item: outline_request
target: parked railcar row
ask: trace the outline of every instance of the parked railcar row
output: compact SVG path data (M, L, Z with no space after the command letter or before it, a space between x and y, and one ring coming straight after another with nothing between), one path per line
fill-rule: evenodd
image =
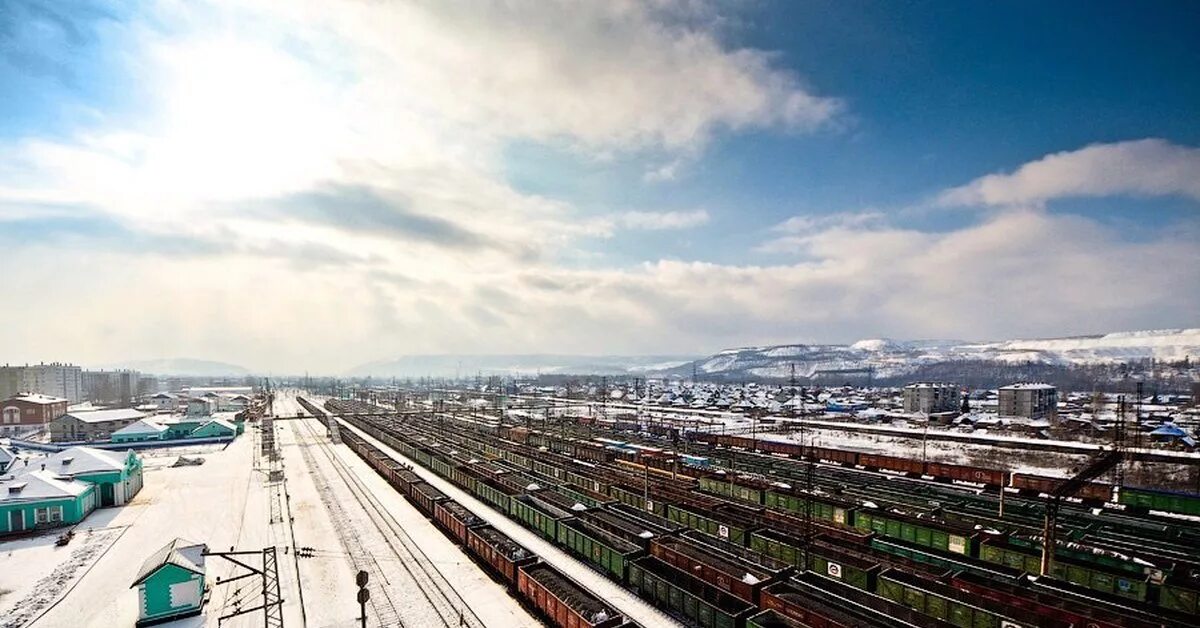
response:
M880 513L857 524L852 509L844 510L842 525L859 525L859 536L868 539L855 561L834 549L850 534L833 516L808 524L819 527L822 538L805 542L780 531L787 528L785 505L740 505L725 495L705 495L694 490L698 480L684 475L651 478L647 467L636 483L628 481L637 475L576 458L567 458L578 467L568 481L565 470L541 476L550 482L589 483L589 489L606 488L611 498L763 553L771 553L790 565L858 582L845 604L891 602L898 609L915 606L914 599L935 600L919 607L925 615L959 622L968 615L979 625L1000 625L992 622L1006 621L1011 625L1047 625L1043 619L1054 616L1062 625L1141 626L1170 624L1147 619L1150 614L1136 608L1092 607L1079 603L1080 591L1051 591L1031 587L1019 571L978 557L979 535L967 529L956 535L920 531L943 522L909 521L907 529L901 513ZM531 500L509 492L509 512L543 534L593 562L614 576L621 570L624 582L653 600L657 592L641 589L647 572L655 585L681 588L677 600L716 589L717 596L700 597L711 602L704 616L742 623L753 608L733 609L739 597L709 581L652 575L672 566L654 563L653 544L646 546L647 556L640 557L632 539L602 533L587 521L589 504L571 512L528 506ZM595 449L578 443L553 446L552 437L516 430L526 443L542 443L535 448L498 437L509 428L475 426L468 430L447 429L434 421L413 421L398 429L361 421L359 426L392 438L401 453L434 470L433 460L463 448L511 465L509 473L531 472L539 458L560 456L553 451L574 454ZM972 576L1008 578L988 597L962 598ZM918 566L945 570L933 578ZM817 504L816 496L800 494L800 498ZM693 606L694 614L671 607L691 618L702 606ZM1042 620L1029 619L1028 612L1040 613ZM793 516L789 531L795 533L798 527ZM589 476L580 472L586 465L592 465ZM841 536L829 543L830 530ZM511 513L514 495L519 506ZM889 522L896 530L889 539ZM605 503L600 510L615 508Z
M797 511L809 508L816 517L857 526L880 537L874 544L895 551L905 551L896 542L931 548L943 554L953 554L1037 573L1040 566L1040 536L1040 517L1021 529L1012 525L1013 517L1001 521L977 516L964 517L948 507L941 517L942 503L931 512L916 512L917 521L906 521L908 508L880 508L879 486L846 490L859 496L858 503L871 505L871 510L856 518L854 501L828 495L804 497L785 484L752 477L690 471L708 492L769 507ZM1147 544L1120 540L1121 529L1104 528L1098 523L1066 530L1062 536L1070 541L1060 541L1051 575L1079 588L1087 596L1094 590L1136 605L1157 605L1169 611L1195 615L1197 592L1200 588L1194 543L1169 544L1161 539ZM1023 534L1004 535L984 533L989 524ZM1181 524L1169 528L1187 529ZM868 457L870 465L879 462ZM645 455L641 461L652 463ZM605 438L606 443L620 442Z
M997 512L1002 500L999 494L955 484L911 480L844 467L819 464L820 472L813 477L806 474L809 463L789 458L728 448L723 448L710 454L738 470L738 474L777 478L782 481L804 484L810 480L815 488L849 499L872 502L881 506L939 514L950 520L987 527L1014 534L1041 535L1045 501L1009 494L1001 515ZM1064 504L1059 517L1061 537L1110 547L1134 555L1141 553L1187 563L1200 564L1200 527L1173 519L1105 508L1094 512L1077 504Z
M1068 579L1084 586L1111 593L1114 597L1138 599L1142 597L1143 587L1117 575L1115 579L1103 573L1103 567L1132 567L1132 571L1143 576L1161 572L1137 557L1120 556L1122 564L1113 564L1115 556L1099 547L1079 548L1077 544L1062 544L1059 553L1066 560L1056 565L1055 572L1059 577ZM1194 543L1185 543L1167 549L1156 540L1148 555L1157 560L1164 557L1179 561L1173 574L1167 576L1165 581L1151 583L1148 598L1168 608L1185 612L1192 612L1197 582L1194 566ZM1113 530L1111 521L1105 521L1102 526L1098 521L1094 530L1085 531L1081 537L1088 541L1097 541L1106 544L1122 544L1115 539L1120 533ZM1036 545L1025 540L1020 549L1024 553L1036 555L1039 550ZM1135 553L1139 550L1148 550L1128 542L1117 548ZM1130 519L1144 532L1158 525ZM903 533L904 528L894 525L884 529L895 534ZM990 548L985 558L998 559L998 552ZM1083 565L1070 565L1073 559L1082 559ZM1186 530L1186 526L1170 526L1176 531ZM971 523L978 528L978 523L956 519L963 523ZM1025 565L1036 567L1036 561L1029 561ZM1093 562L1099 563L1099 570L1091 568ZM1106 515L1107 518L1125 517L1120 515ZM607 438L606 445L618 442ZM643 456L644 461L654 461ZM914 540L924 541L923 537Z
M439 524L447 535L466 549L467 553L486 565L494 578L507 585L514 595L534 608L552 625L564 628L598 628L631 627L637 624L626 621L620 613L548 564L541 561L538 556L476 517L468 510L354 433L348 431L342 434L342 440L424 514Z
M753 623L759 612L757 602L738 598L721 586L733 587L744 578L745 573L731 573L710 583L665 562L651 551L659 538L678 534L679 526L646 512L638 512L613 501L589 508L579 504L570 513L549 511L543 507L530 508L530 494L537 496L545 490L539 487L526 494L510 494L507 513L651 601L673 612L682 619L698 625L738 627L764 624ZM836 608L832 598L823 603L831 614L823 623L809 623L804 625L849 626L906 626L929 625L926 617L902 605L876 597L874 609L862 610L855 601L842 599L839 604L857 609L850 615ZM433 471L433 465L422 461L424 455L436 456L446 441L435 442L409 423L404 430L386 431L361 419L350 422ZM706 547L704 556L722 556L729 561L745 560L715 547ZM816 618L811 609L796 607L784 616L797 617L802 612ZM854 621L844 624L835 620L853 617ZM766 613L757 621L766 621L774 616ZM701 543L697 538L688 538L687 543ZM474 494L483 496L477 483ZM734 563L723 563L726 570Z
M805 447L799 443L771 440L735 435L722 435L704 432L690 432L685 436L697 442L778 454L790 457L829 461L849 466L855 466L917 476L926 476L947 481L960 481L992 486L1009 486L1034 494L1049 494L1061 484L1062 479L963 465L923 461L900 457L819 447ZM1075 495L1082 499L1097 502L1116 502L1127 506L1137 512L1155 511L1200 516L1200 495L1138 487L1123 487L1115 489L1112 485L1091 481Z

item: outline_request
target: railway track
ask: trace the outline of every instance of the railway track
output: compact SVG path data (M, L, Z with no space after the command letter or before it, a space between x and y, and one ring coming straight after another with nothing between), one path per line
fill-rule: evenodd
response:
M353 521L337 498L329 479L310 450L314 444L333 467L337 476L348 490L340 493L351 495L367 514L371 524L382 538L389 552L393 554L408 582L388 582L386 571L381 568L373 553L353 531L353 525L336 526L339 535L348 535L350 558L357 568L365 568L380 585L372 593L371 602L380 626L428 626L427 621L405 623L392 595L397 590L416 590L442 625L447 627L484 628L483 624L445 577L358 477L336 453L309 421L296 421L291 424L294 432L305 431L308 437L301 447L307 464L314 474L314 480L319 476L318 489L334 521ZM381 596L378 607L375 600Z

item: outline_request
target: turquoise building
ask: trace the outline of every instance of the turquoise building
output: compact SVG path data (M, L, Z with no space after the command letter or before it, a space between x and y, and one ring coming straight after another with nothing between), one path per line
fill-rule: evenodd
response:
M208 590L205 580L205 559L206 545L193 543L177 538L153 554L144 562L131 586L138 589L138 604L139 612L137 626L145 626L178 619L199 614L207 598Z
M168 426L151 419L140 419L112 433L110 440L115 443L126 443L164 440L168 432Z
M199 426L191 433L190 437L195 438L235 437L238 433L238 429L236 425L228 421L221 419L213 419L206 422Z
M143 485L143 472L141 459L131 451L122 453L86 447L73 447L32 462L18 461L0 483L0 534L9 534L78 523L95 508L121 505L133 498Z
M40 470L30 471L0 481L0 534L12 534L78 523L98 506L96 485L60 476L53 472Z

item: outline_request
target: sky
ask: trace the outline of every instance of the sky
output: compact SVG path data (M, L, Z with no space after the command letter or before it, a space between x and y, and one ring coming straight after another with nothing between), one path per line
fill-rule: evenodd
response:
M220 360L263 371L333 373L410 353L705 354L735 346L877 338L987 340L1200 326L1200 22L1192 2L1127 3L610 0L599 2L180 0L125 2L7 0L0 10L0 362L68 361L88 365L174 357Z

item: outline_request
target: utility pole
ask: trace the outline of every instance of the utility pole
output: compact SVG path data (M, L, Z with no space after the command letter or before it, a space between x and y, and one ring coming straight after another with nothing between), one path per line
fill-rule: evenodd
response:
M261 577L263 603L256 607L235 610L218 618L218 626L226 619L260 610L264 611L264 628L283 628L282 607L284 601L281 597L275 546L259 550L236 551L232 549L227 552L213 552L205 551L203 555L223 558L247 570L247 572L225 579L217 579L216 584L220 585L257 575ZM240 556L261 555L262 565L261 569L245 563Z

